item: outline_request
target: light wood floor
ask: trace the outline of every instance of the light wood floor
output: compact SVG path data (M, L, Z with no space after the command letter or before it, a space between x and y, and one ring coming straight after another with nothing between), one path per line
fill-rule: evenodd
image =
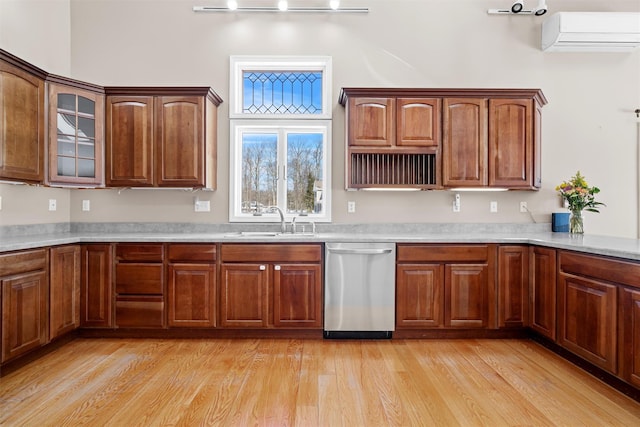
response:
M640 404L615 391L537 344L524 340L404 340L382 341L264 340L193 340L77 339L44 357L0 379L0 426L193 426L204 425L227 426L474 426L640 426Z

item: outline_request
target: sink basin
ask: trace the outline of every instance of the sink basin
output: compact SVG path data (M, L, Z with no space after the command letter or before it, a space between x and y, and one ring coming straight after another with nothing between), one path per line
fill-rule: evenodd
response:
M224 234L227 237L245 237L249 238L252 237L256 238L269 237L276 237L280 238L293 237L304 237L315 236L315 233L285 233L273 231L244 231L242 232L233 232Z

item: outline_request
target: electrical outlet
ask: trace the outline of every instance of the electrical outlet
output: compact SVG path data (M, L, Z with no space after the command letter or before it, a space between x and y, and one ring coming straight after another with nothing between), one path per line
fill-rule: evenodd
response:
M454 213L459 213L461 210L461 201L460 196L459 194L455 194L453 203L453 207L452 209Z
M493 213L497 213L498 211L498 202L496 201L491 201L490 204L490 212Z
M90 200L82 200L82 211L90 211Z
M519 209L521 213L525 213L528 212L527 203L528 202L522 201L519 204Z
M56 199L49 199L49 211L56 211L57 207L57 203Z
M355 201L348 201L347 208L348 213L355 213L356 211L356 205Z
M197 212L209 212L210 210L210 201L208 201L196 200L194 206L194 211Z

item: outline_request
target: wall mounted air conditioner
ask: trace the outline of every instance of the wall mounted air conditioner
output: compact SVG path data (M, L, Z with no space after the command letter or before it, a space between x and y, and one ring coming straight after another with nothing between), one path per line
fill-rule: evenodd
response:
M628 52L640 45L640 13L632 12L559 12L552 15L542 23L542 50L549 52Z

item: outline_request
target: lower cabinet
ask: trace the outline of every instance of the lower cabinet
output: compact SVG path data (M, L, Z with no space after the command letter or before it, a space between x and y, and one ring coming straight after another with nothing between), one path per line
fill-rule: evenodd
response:
M0 363L6 362L41 346L48 342L48 316L49 294L48 265L48 251L43 249L12 253L0 256L0 281L2 304L2 338Z
M80 326L84 328L113 328L113 286L112 282L113 258L113 248L111 244L86 244L81 247L81 277Z
M115 246L115 327L142 328L161 328L165 326L164 297L164 244L133 244L123 243Z
M558 291L558 343L569 350L594 364L612 373L617 373L617 285L610 282L615 277L608 271L611 267L615 268L615 264L610 265L604 260L575 253L561 252L559 258Z
M619 355L618 359L619 363L619 374L621 378L636 387L640 388L640 288L635 288L621 287L619 295L618 328L619 334Z
M220 314L222 327L231 328L322 328L322 245L315 244L222 244L221 251Z
M496 328L495 282L496 250L495 245L443 245L397 244L396 302L396 325L397 329L410 328Z
M50 249L50 259L49 330L49 336L51 340L79 327L80 323L80 279L81 275L80 246L76 245L68 245L70 246L54 247Z
M203 327L207 328L216 326L217 303L216 294L216 267L215 263L217 250L215 244L171 244L168 248L167 303L168 307L168 326L173 328L178 327Z
M539 247L530 247L530 292L529 296L530 316L529 326L534 331L554 341L556 340L556 310L557 290L556 281L557 271L556 250L554 249Z
M498 249L498 328L504 328L513 327L522 328L527 326L529 309L529 250L528 246L516 245L501 245Z

